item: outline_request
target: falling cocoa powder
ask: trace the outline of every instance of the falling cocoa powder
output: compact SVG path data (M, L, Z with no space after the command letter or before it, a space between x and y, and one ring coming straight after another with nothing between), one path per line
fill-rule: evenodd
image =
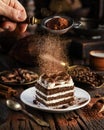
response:
M68 62L66 51L66 43L63 43L60 38L59 36L55 36L50 34L49 35L48 34L46 38L45 36L45 40L43 44L41 44L41 47L39 49L39 65L40 69L39 67L41 73L47 73L45 74L51 73L55 73L59 71L65 71L65 68L62 66L60 64L61 61L66 62L64 63ZM47 58L44 56L48 56Z
M40 32L35 32L35 34L31 35L30 35L19 40L18 41L15 45L11 50L9 54L10 56L14 58L18 61L27 65L31 65L32 66L37 67L37 70L34 71L39 71L39 73L53 72L62 70L65 68L58 62L62 61L65 62L69 62L68 51L69 51L67 47L70 44L71 40L71 39L67 37L63 37L63 35L60 36L58 35L48 33ZM42 56L47 55L51 56L51 61L41 57ZM53 56L55 60L56 58L56 61L52 59ZM38 65L39 67L39 69L38 70Z

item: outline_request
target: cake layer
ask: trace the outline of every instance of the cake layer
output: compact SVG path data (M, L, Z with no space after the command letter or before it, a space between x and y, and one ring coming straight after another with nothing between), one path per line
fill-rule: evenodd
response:
M74 95L74 91L72 90L73 91L68 91L57 93L51 95L47 95L49 96L43 94L42 92L40 93L41 92L37 90L36 93L38 96L44 100L48 101L53 100L60 99L66 97L73 96Z
M47 89L60 88L58 87L62 88L60 87L67 87L75 85L74 84L72 79L71 76L68 75L68 74L61 72L59 73L57 74L59 75L53 74L54 75L49 75L49 76L44 74L40 76L38 80L37 79L37 83L41 85L43 87Z
M67 106L72 105L73 105L74 99L74 97L66 98L63 99L63 97L59 102L57 99L57 102L47 102L41 98L40 99L37 95L36 100L45 106L52 108L60 108L67 105Z
M47 90L47 89L40 85L41 84L36 83L35 85L36 89L45 94L46 95L51 95L52 94L61 92L66 91L73 90L74 88L74 86L68 86L69 84L65 87L61 87L50 89Z
M65 105L69 106L70 105L73 103L74 99L74 84L72 79L71 76L64 72L60 72L56 74L51 74L47 75L45 74L41 75L37 81L36 85L35 83L36 91L36 100L41 104L47 107L54 108L60 108L64 106Z

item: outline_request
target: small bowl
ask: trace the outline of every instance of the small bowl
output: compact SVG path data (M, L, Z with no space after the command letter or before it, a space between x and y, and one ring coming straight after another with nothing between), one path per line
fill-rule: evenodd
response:
M76 28L79 26L79 22L77 25L77 22L75 25L73 20L73 19L69 17L65 16L53 15L55 16L51 16L46 18L42 20L41 26L46 30L49 32L56 34L63 34L67 32L73 27L74 27L74 24Z
M93 50L89 52L90 56L90 63L91 67L97 70L104 70L104 50Z

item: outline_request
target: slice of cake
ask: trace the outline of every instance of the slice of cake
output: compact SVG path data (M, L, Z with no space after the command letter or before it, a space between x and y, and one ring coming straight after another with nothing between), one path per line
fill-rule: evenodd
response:
M67 107L73 103L74 99L74 84L72 79L70 75L64 72L58 72L60 73L47 75L45 74L41 75L37 81L36 85L35 83L36 91L36 101L47 107L52 108L62 108L67 106Z

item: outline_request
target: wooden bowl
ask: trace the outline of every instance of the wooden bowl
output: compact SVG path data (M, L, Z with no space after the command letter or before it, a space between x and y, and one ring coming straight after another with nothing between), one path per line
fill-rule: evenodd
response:
M104 50L93 50L89 52L90 58L90 64L93 69L100 70L104 70Z

